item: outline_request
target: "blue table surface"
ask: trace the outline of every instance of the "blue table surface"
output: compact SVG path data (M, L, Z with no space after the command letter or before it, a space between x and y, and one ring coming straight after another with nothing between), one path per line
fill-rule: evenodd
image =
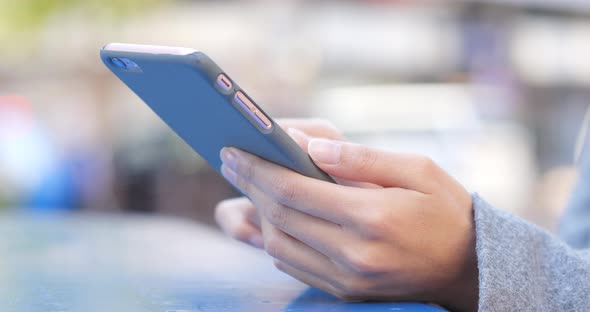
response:
M310 288L275 269L270 258L265 253L232 241L216 231L192 222L163 217L86 215L72 216L48 216L4 215L0 218L0 311L161 311L165 312L228 311L339 311L443 311L436 307L415 303L347 303L319 290Z

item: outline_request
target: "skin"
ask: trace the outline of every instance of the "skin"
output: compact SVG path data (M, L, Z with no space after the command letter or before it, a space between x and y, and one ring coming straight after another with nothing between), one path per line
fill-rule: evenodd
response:
M220 154L223 164L221 169L224 177L247 197L222 201L216 208L216 219L224 231L234 238L258 248L264 248L274 259L278 269L307 284L349 301L420 301L436 303L454 311L476 311L478 300L478 275L471 196L462 186L427 157L386 151L346 142L340 132L327 122L318 120L282 120L280 124L311 157L320 168L335 178L338 184L329 183L309 178L234 148L224 148Z

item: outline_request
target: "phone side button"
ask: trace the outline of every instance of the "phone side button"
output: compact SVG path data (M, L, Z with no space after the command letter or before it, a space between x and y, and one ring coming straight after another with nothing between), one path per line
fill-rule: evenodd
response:
M243 92L239 91L235 94L234 98L236 102L246 110L254 111L258 109L257 108L254 104Z
M272 123L270 119L262 112L258 108L242 91L237 91L234 97L234 102L238 104L244 112L251 116L252 119L261 127L266 130L272 129Z
M255 116L260 125L267 130L272 128L272 123L270 119L262 112L260 110L256 110L254 113Z
M225 92L227 92L231 90L233 85L230 79L224 74L219 74L216 80L216 82L219 88Z

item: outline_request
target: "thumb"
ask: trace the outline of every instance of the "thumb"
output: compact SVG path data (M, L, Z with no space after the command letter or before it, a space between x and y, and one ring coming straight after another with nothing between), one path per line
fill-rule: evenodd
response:
M307 134L300 130L295 128L288 128L287 131L288 135L306 152L308 152L308 147L311 137L307 135Z
M440 170L430 159L420 156L390 152L357 144L314 138L308 142L308 153L317 165L327 173L334 177L353 181L374 183L386 187L398 187L426 193L432 191Z
M287 131L291 138L307 153L308 151L309 143L312 138L302 131L298 129L294 128L289 128ZM342 178L332 176L337 183L342 185L365 188L379 188L380 186L375 185L371 183L367 183L352 181Z

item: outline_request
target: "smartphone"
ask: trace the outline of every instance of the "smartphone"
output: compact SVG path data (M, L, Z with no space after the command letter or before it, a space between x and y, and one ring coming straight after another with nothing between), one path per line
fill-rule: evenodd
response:
M116 43L109 43L101 49L100 54L103 63L156 113L162 120L215 169L219 172L222 163L219 156L220 150L224 147L235 147L312 178L333 182L332 178L316 166L304 150L281 129L267 113L225 72L204 53L188 48Z

